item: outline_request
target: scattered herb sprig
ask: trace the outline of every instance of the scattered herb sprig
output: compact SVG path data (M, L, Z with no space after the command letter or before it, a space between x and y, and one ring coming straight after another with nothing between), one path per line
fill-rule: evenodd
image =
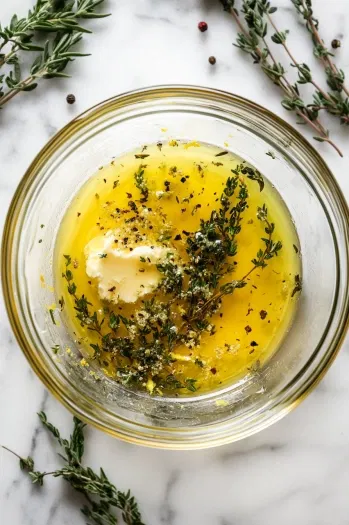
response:
M63 71L74 58L88 55L71 50L81 40L82 34L92 32L84 27L78 22L82 19L101 18L110 15L96 12L96 8L105 1L103 0L37 0L36 4L28 13L26 18L19 18L14 14L9 25L5 27L0 27L0 69L7 67L0 76L0 108L21 91L31 91L37 87L38 80L43 78L68 77ZM21 61L23 52L39 52L29 69L29 74L26 78L22 78L22 72ZM43 46L36 37L43 34L53 35L52 39L48 38Z
M271 8L269 0L256 0L256 6L261 16L266 18L275 31L271 38L274 43L282 45L291 61L291 65L297 69L298 73L298 77L297 84L312 84L315 89L313 96L313 104L308 104L307 108L310 108L314 115L318 115L321 110L326 110L331 114L339 117L342 124L349 124L349 99L343 99L340 93L345 90L344 81L344 73L336 68L328 56L329 52L324 46L316 41L314 51L316 56L321 56L326 63L331 62L332 67L326 64L326 71L328 79L328 84L331 89L338 93L327 92L321 88L314 78L309 66L305 63L299 63L292 54L287 44L288 30L283 31L279 31L273 19L272 13L274 13L277 8ZM292 0L296 7L303 6L303 13L307 20L311 18L311 21L307 22L309 27L314 29L319 39L315 26L318 22L311 17L311 0L307 0L309 8L305 9L305 4L304 0Z
M227 180L218 201L217 209L213 210L207 220L201 219L197 231L184 232L187 261L179 260L170 248L164 259L156 265L162 277L151 299L142 301L142 305L128 318L109 307L98 314L84 295L79 296L71 268L72 261L70 255L65 255L65 270L62 277L67 281L69 295L73 297L77 318L82 326L95 333L97 341L90 344L95 358L103 368L112 362L118 381L125 385L143 389L162 395L164 391L186 389L193 392L197 389L196 380L180 376L174 372L173 364L178 361L191 360L190 356L183 356L176 353L178 347L191 349L199 346L202 335L206 332L212 335L215 331L213 316L220 310L224 297L247 285L249 276L257 268L264 268L273 257L277 256L282 247L282 243L274 239L275 225L268 220L268 212L265 205L257 209L256 217L263 225L262 246L251 261L252 267L242 278L230 279L237 266L234 260L238 250L237 238L241 230L244 213L248 206L249 195L245 177L257 183L261 192L264 187L264 180L259 171L242 163L231 170L232 174ZM143 217L139 210L144 210L149 193L145 171L147 166L141 165L134 175L134 183L141 193L138 201L129 201L129 209L122 212L132 213L133 229ZM146 262L145 258L141 258L141 262Z
M309 68L304 64L300 64L294 60L293 64L298 70L300 80L293 85L287 78L285 67L276 60L266 38L268 33L268 22L272 21L271 16L278 8L270 7L270 3L266 0L243 0L241 10L246 25L241 21L239 12L235 5L235 0L220 0L225 11L231 14L239 29L236 46L253 57L254 63L259 64L262 70L274 84L282 90L284 94L281 104L286 110L294 112L300 119L301 123L309 125L317 134L313 137L316 141L329 143L341 157L343 153L330 138L329 131L324 127L319 118L319 112L323 105L319 106L317 97L314 104L307 104L302 98L299 90L298 83L310 82L311 76ZM276 32L272 37L273 43L285 44L287 36L287 31L279 32L274 24ZM328 103L331 97L324 93L327 97ZM267 14L268 20L263 16Z
M314 47L313 51L315 56L320 59L324 67L328 85L332 90L340 93L344 92L348 98L349 96L349 90L345 83L345 75L343 71L338 69L332 59L333 55L325 45L319 33L319 21L314 16L312 4L312 0L292 0L293 3L298 13L303 17L306 22L306 27L311 35ZM342 121L349 124L349 119L347 119Z
M84 424L74 416L74 427L70 439L63 438L57 428L48 421L45 413L41 411L38 415L43 425L55 438L64 452L58 456L66 463L62 468L48 472L35 470L35 463L32 457L23 458L6 447L2 447L18 457L21 470L26 471L34 484L43 485L45 477L50 476L64 479L75 490L85 497L87 503L80 509L84 516L89 520L89 524L94 523L98 525L116 525L118 520L114 510L118 509L121 513L122 519L126 525L144 525L136 500L129 491L125 492L119 491L110 481L102 468L98 474L92 468L83 466L82 459L84 452Z

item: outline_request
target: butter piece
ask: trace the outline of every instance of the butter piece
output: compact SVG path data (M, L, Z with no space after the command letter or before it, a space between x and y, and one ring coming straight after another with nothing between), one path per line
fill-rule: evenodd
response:
M101 299L115 303L121 301L132 303L141 297L153 291L157 286L162 276L156 267L167 255L171 250L165 247L159 246L138 245L131 251L127 248L115 248L116 233L109 230L105 235L93 238L85 247L84 253L86 260L86 272L89 277L97 279L98 283L98 292Z

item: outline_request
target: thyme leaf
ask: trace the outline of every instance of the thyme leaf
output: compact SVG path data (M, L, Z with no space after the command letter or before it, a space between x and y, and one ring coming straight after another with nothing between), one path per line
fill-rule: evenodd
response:
M74 424L73 431L69 439L63 438L57 428L47 420L47 415L42 411L38 415L44 427L54 436L62 450L63 454L59 454L65 463L63 467L49 472L34 471L34 461L31 457L23 458L6 447L2 447L15 455L19 460L21 470L26 470L33 484L43 485L45 477L50 476L64 479L73 489L82 494L86 500L86 504L81 508L81 512L90 520L97 525L116 525L118 520L114 510L120 510L125 525L144 525L136 500L130 491L124 492L117 489L111 482L102 468L98 474L92 468L83 466L82 461L84 450L84 429L86 425L77 418L73 419Z

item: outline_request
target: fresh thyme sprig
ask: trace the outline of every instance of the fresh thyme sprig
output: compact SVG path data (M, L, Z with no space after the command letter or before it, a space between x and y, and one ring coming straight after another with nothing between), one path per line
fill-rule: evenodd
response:
M26 79L21 80L19 68L14 68L6 79L6 83L8 87L7 91L0 99L0 108L15 96L22 91L31 91L37 87L38 80L43 78L50 79L58 77L69 77L63 71L74 58L80 56L87 56L86 54L74 52L70 49L81 40L82 36L79 32L72 34L58 34L51 45L47 41L43 53L38 56L33 63L30 69L30 74Z
M148 198L149 194L147 183L145 176L145 169L144 165L140 165L139 169L137 171L134 175L135 185L139 190L142 196L141 202L146 202Z
M76 294L77 287L73 280L73 275L69 267L71 264L71 257L68 255L64 255L65 259L65 265L66 267L64 272L62 272L62 276L67 282L67 289L69 294L73 296L75 303L76 317L84 327L85 325L91 331L97 332L101 337L102 333L101 328L102 330L103 321L99 322L97 313L95 310L92 315L89 310L89 306L93 306L92 305L83 294L80 298Z
M319 109L308 106L301 97L297 83L292 85L287 78L284 66L276 60L266 39L268 31L268 25L262 16L266 10L269 15L275 12L275 7L271 7L267 2L260 2L256 0L243 0L241 11L244 17L247 27L240 21L239 12L235 7L235 0L220 0L225 11L231 14L239 29L236 46L246 53L250 54L255 63L259 64L263 72L267 75L269 79L283 91L285 95L281 103L286 110L294 112L301 120L312 128L318 134L312 138L318 141L328 143L342 156L344 156L336 145L329 137L329 131L323 126L318 117L318 113ZM279 34L279 39L286 39L286 32ZM306 70L304 69L303 76Z
M82 325L96 334L99 341L90 343L94 356L102 367L107 367L111 361L116 374L116 380L125 385L132 386L162 395L164 390L185 389L194 392L197 388L195 379L178 376L172 365L178 361L191 360L190 356L184 356L176 353L176 348L185 346L189 349L199 346L202 335L206 332L213 334L216 330L212 318L221 309L223 297L248 284L248 277L257 268L264 268L269 260L276 256L282 247L281 242L273 240L274 226L268 219L266 206L257 209L257 218L264 224L268 238L261 237L265 249L260 249L252 262L254 267L240 280L230 280L230 275L235 271L236 263L234 259L238 250L237 237L241 231L243 215L248 206L249 195L244 176L256 182L261 192L264 187L263 177L258 171L242 162L233 169L218 200L218 208L212 212L207 220L201 219L197 231L184 232L187 261L181 261L169 250L166 257L156 265L162 277L151 299L142 301L142 305L135 310L130 317L125 317L108 305L102 313L93 312L93 305L83 296L79 297L71 268L71 256L65 255L65 270L62 274L68 285L68 291L73 298L77 318ZM145 173L145 166L141 165L134 177L134 183L141 193L139 201L128 201L129 208L122 213L132 213L133 229L142 224L142 213L138 212L146 207L143 200L149 196ZM145 263L146 259L141 257L140 262Z
M349 98L349 90L344 83L345 81L345 75L343 71L338 69L331 57L334 56L325 45L319 33L319 21L314 16L312 4L312 0L292 0L293 3L298 13L303 17L306 22L306 27L310 34L311 34L314 46L314 55L321 60L324 66L328 84L332 90L340 92L344 91Z
M248 277L258 268L265 268L267 265L267 261L278 255L279 252L282 248L282 241L274 241L272 237L275 227L274 223L270 223L268 219L268 212L265 203L262 207L258 207L257 212L257 219L266 224L265 228L265 232L269 237L261 239L265 244L264 250L260 249L258 251L255 258L251 261L253 265L251 268L242 278L226 283L220 287L219 291L208 300L201 308L200 313L201 315L207 311L207 309L218 303L224 295L231 295L235 290L246 286Z
M125 525L144 525L135 499L129 491L125 492L119 491L110 481L101 467L98 475L92 468L82 466L82 459L84 451L84 435L83 431L85 426L80 420L74 417L74 428L69 440L61 437L59 430L48 421L45 413L41 411L38 415L43 425L56 439L65 454L58 454L66 464L62 468L49 472L42 472L34 470L34 461L31 457L23 458L6 447L2 447L18 457L21 470L26 470L33 483L42 486L45 477L50 476L63 479L69 483L71 487L84 496L87 502L81 509L84 516L98 525L115 525L119 522L113 510L117 508L120 512Z
M62 72L75 57L88 56L71 50L82 38L82 33L90 33L91 31L81 26L78 20L92 18L101 18L110 15L98 13L94 10L105 0L38 0L26 18L18 19L17 15L13 16L9 25L3 28L0 24L0 68L7 66L11 69L0 76L0 108L21 91L31 91L37 87L37 81L42 78L67 77ZM22 80L21 65L21 57L20 52L32 52L39 51L40 53L34 60L30 68L30 74ZM43 33L54 34L54 41L47 40L44 46L34 40L37 35ZM4 52L7 45L11 46L8 52ZM8 90L3 91L6 85Z
M306 63L299 63L292 54L287 44L288 30L283 31L279 31L273 19L272 14L276 12L277 7L270 7L270 2L267 0L249 0L249 4L252 9L257 9L261 17L265 16L267 20L276 32L270 37L274 43L282 45L291 60L291 65L297 69L298 73L297 84L304 84L309 83L313 85L316 91L313 97L314 103L307 106L314 115L318 115L320 110L326 110L331 114L339 117L341 122L349 125L349 99L343 99L340 93L344 88L342 83L340 86L337 81L333 78L333 73L331 69L330 78L327 83L332 89L338 93L328 93L322 89L315 80L309 67ZM338 79L343 74L343 81L345 73L336 71ZM302 3L303 0L294 0L295 6L297 2ZM326 55L327 51L324 47L322 52ZM320 47L317 45L316 50ZM315 52L320 54L320 51Z

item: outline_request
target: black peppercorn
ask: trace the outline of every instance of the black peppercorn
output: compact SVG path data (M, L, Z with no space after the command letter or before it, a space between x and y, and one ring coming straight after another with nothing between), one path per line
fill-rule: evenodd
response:
M74 104L76 100L76 98L74 94L68 94L66 98L67 103L70 104Z
M217 64L216 63L216 58L214 56L210 56L208 60L211 65Z
M337 39L333 39L331 43L331 45L333 49L337 49L337 48L341 47L341 41Z
M200 23L199 21L198 28L201 32L205 32L208 28L208 26L206 22L205 21L201 21Z

